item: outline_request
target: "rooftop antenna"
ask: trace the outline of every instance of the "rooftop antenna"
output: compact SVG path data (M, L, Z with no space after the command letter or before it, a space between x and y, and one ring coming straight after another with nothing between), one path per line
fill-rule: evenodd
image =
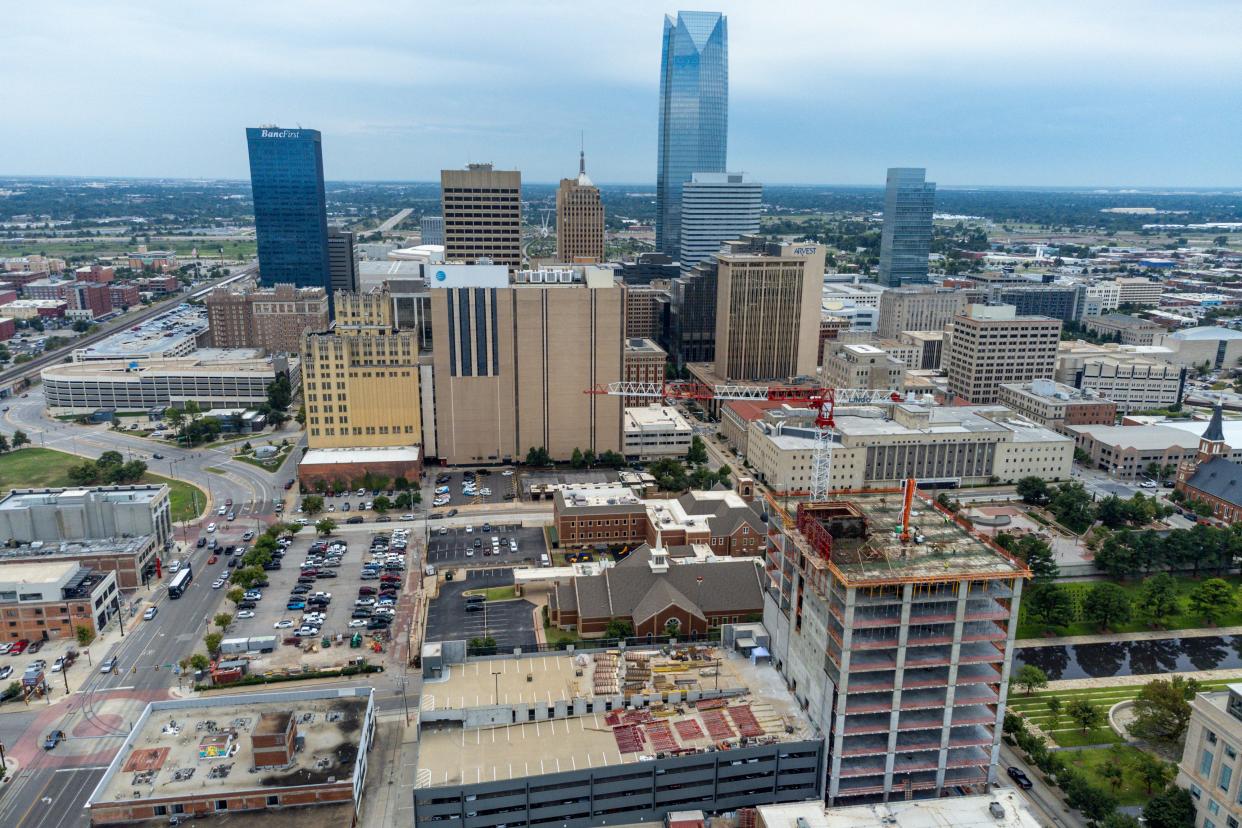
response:
M580 166L579 175L585 175L585 163L584 140L584 131L580 131Z

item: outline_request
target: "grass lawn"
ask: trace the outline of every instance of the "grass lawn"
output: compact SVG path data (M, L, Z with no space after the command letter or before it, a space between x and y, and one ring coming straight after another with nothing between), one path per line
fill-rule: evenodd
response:
M68 487L73 485L68 476L68 469L83 462L84 458L55 450L35 447L25 447L17 451L0 456L0 491L15 488L46 487ZM170 502L173 521L189 520L198 516L206 506L206 494L192 485L148 472L143 477L142 482L167 484L170 488ZM198 511L194 508L197 493Z
M1050 627L1027 619L1024 605L1020 610L1020 617L1017 638L1038 638L1049 632L1059 636L1085 635L1099 633L1098 627L1082 619L1082 606L1087 594L1095 583L1073 583L1062 585L1070 595L1075 620L1065 627ZM1204 572L1198 579L1185 575L1174 575L1180 610L1166 620L1164 629L1173 630L1200 628L1204 626L1202 618L1187 612L1188 596L1195 587L1208 577L1219 577L1213 573ZM1145 621L1136 617L1128 622L1115 625L1111 632L1136 632L1152 629ZM1242 625L1242 609L1235 608L1220 620L1219 626L1233 626ZM1138 596L1143 579L1136 579L1131 581L1117 582L1126 592L1132 601ZM1226 575L1221 577L1236 588L1242 584L1242 576Z
M544 629L545 635L545 639L549 645L555 645L565 643L573 643L577 641L578 637L575 632L563 630L555 626L545 625Z
M0 240L0 255L7 257L39 253L59 257L93 257L123 254L134 247L129 242L101 240L69 241L58 239L39 238L25 241ZM227 260L242 260L251 258L256 254L257 242L248 240L199 239L160 239L150 241L152 249L173 249L180 256L187 260L195 247L204 259L216 259L222 246Z
M271 458L261 460L256 458L252 455L244 455L238 454L233 457L234 460L240 461L270 472L279 469L292 450L292 446L284 448Z
M1137 748L1126 745L1119 745L1112 748L1105 748L1068 752L1060 754L1073 767L1080 769L1093 783L1115 795L1122 806L1143 805L1149 798L1144 784L1134 771L1135 762L1140 752ZM1109 764L1119 764L1124 772L1121 787L1114 789L1109 781L1099 773L1100 769Z
M517 598L515 587L511 586L488 588L480 590L469 590L463 593L465 595L483 595L486 601L496 601L511 600Z

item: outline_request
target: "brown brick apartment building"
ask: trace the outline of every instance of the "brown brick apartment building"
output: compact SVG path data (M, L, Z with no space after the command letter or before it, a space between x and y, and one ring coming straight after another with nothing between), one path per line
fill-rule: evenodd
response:
M0 640L10 642L21 640L37 641L67 639L74 640L77 628L81 625L96 635L117 610L119 605L116 573L87 568L70 561L51 562L9 562L0 567Z

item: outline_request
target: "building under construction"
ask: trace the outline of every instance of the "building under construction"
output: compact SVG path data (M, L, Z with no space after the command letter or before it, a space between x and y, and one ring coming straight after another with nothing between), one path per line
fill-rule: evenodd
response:
M957 522L957 518L914 495L912 484L908 492L856 495L851 500L800 504L795 516L771 521L766 567L769 578L763 621L771 637L771 654L798 701L828 738L829 762L826 794L830 804L930 797L956 787L983 789L995 776L1022 582L1030 573L1024 564Z

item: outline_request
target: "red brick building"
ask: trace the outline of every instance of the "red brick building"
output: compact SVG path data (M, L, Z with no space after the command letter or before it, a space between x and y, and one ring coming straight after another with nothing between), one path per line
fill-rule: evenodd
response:
M108 286L110 300L114 308L128 308L137 306L141 301L140 293L137 287L131 284L112 284Z
M16 322L13 318L5 317L0 317L0 342L10 340L16 333Z
M615 566L596 575L575 577L566 582L558 582L549 597L549 620L561 629L575 628L582 637L601 637L612 620L628 621L637 636L657 636L672 634L680 638L704 636L724 623L737 623L762 615L763 597L760 581L761 564L750 561L731 561L707 563L678 563L677 550L642 545Z
M115 278L115 273L113 267L96 264L79 267L74 272L74 277L77 281L104 284L112 282Z
M420 479L422 471L421 451L418 446L403 447L321 448L308 450L298 466L298 479L304 491L313 491L320 482L330 489L339 481L352 488L355 482L368 473L374 477L387 477L390 482L401 476L412 483Z
M1212 417L1200 440L1198 453L1195 461L1183 463L1179 469L1176 489L1189 498L1208 502L1213 507L1213 516L1220 520L1231 523L1242 518L1242 465L1227 458L1232 449L1225 443L1222 406L1218 404L1214 409Z
M91 283L73 283L68 292L68 300L71 308L78 310L89 310L95 319L113 312L109 286L105 284Z

